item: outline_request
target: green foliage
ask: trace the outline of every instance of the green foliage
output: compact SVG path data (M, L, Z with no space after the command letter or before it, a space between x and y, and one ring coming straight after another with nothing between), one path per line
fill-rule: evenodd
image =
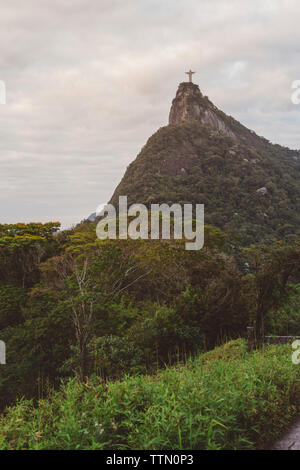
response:
M72 379L57 392L51 392L49 398L40 400L35 408L31 401L22 400L14 407L8 409L0 421L0 449L108 449L112 450L129 449L190 449L251 449L256 448L277 437L300 407L299 391L296 387L300 372L299 366L292 365L290 347L273 346L251 354L246 352L245 343L239 339L187 363L186 367L180 366L167 369L154 376L137 376L105 385L95 378L83 384Z
M205 221L226 231L238 235L241 243L247 245L277 238L291 238L300 231L300 158L293 158L299 153L277 145L272 145L264 139L255 136L234 120L223 114L222 117L231 129L233 125L241 140L235 140L220 133L214 132L210 127L195 121L189 121L176 125L169 125L158 130L148 141L134 162L130 164L111 201L117 207L119 195L127 195L129 204L138 202L149 205L153 203L183 203L205 204ZM256 191L264 186L268 192L264 195Z
M290 285L291 281L299 280L300 274L300 239L298 238L291 243L283 242L277 242L270 246L253 246L243 250L249 260L252 272L248 277L249 284L253 283L252 287L254 295L253 295L255 315L256 333L257 337L261 339L264 334L264 321L266 316L269 312L278 310L279 307L283 305L287 298L290 291Z
M57 302L58 297L52 296L52 291L41 289L36 289L23 308L23 321L16 326L11 326L1 330L1 340L6 342L7 364L0 368L0 407L2 408L8 403L12 402L18 397L37 397L44 392L44 384L49 383L56 385L59 378L65 375L60 370L69 352L69 346L72 342L73 338L70 319L67 315L62 302Z
M267 318L269 334L284 326L288 320L284 320L282 310L277 314L278 306L290 311L291 299L288 293L299 276L297 259L298 241L267 246L255 246L240 252L231 250L225 233L211 226L205 226L205 248L195 252L185 251L183 240L160 241L130 240L99 241L93 232L73 231L60 239L47 241L48 254L55 253L42 263L33 265L39 283L27 290L11 284L3 284L0 289L0 305L1 339L7 343L7 365L0 369L0 406L10 403L17 397L38 397L46 383L55 387L61 378L76 374L83 379L95 373L105 379L121 377L125 374L153 373L163 366L186 361L200 351L210 349L226 340L244 335L247 327L261 313L263 319ZM286 293L277 295L284 280ZM299 334L295 316L293 332ZM248 269L243 268L247 260ZM258 299L264 298L263 305Z
M44 224L40 223L31 223L27 224L23 223L13 224L0 224L0 233L2 237L6 236L11 238L18 237L28 236L37 237L44 237L48 239L52 238L53 234L59 230L61 224L58 222L49 222Z
M51 222L44 224L40 223L20 224L8 224L0 225L0 282L9 282L23 287L28 287L34 285L38 280L38 266L41 261L54 254L57 249L57 244L52 236L60 228L60 223L56 222Z
M300 284L296 285L291 285L289 289L288 297L282 306L278 310L275 315L273 311L269 311L267 317L266 315L265 328L266 334L269 334L283 336L285 335L290 336L295 336L299 335L300 315Z
M23 319L22 310L24 307L26 300L26 291L22 288L16 287L12 285L7 285L3 284L5 285L0 285L0 330L1 330L7 327L12 327L20 323Z

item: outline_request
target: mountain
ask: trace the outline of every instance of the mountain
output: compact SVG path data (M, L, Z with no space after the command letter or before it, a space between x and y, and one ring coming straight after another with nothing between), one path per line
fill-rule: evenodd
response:
M94 213L91 213L89 217L86 219L90 222L94 222L95 221L97 217L97 213L96 212L92 212Z
M247 244L273 238L290 238L300 231L300 152L271 143L220 110L205 96L201 92L197 84L184 82L180 84L170 110L168 125L161 128L151 136L136 158L128 167L110 202L117 206L119 195L127 195L129 204L142 202L148 206L152 203L205 203L205 222L221 228L228 232L238 234L242 243Z

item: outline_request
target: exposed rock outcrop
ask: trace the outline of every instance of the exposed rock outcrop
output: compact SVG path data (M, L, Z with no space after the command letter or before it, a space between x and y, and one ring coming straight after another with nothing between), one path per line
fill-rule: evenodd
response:
M199 88L199 86L193 83L185 82L180 84L172 104L169 116L169 124L180 124L186 121L197 120L210 126L213 130L222 132L232 137L236 137L234 133L222 118L218 112L217 108L210 102L208 98L203 96Z
M222 118L218 112L218 109L210 102L208 98L203 96L199 88L199 86L193 83L185 82L180 84L172 104L169 116L169 124L180 124L186 121L196 120L209 125L213 130L222 132L232 137L236 137L234 133Z
M249 142L256 147L261 147L261 139L252 131L246 128L232 118L221 111L209 100L207 96L203 96L197 84L186 82L182 82L179 86L171 107L169 117L169 124L177 125L189 121L198 121L209 126L212 130L237 140L242 139Z

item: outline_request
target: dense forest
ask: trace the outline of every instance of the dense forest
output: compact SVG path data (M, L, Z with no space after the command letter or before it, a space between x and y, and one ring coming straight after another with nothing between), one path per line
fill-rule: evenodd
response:
M96 238L95 224L85 222L71 230L58 232L59 223L0 225L0 302L1 340L5 341L7 349L7 365L0 368L0 393L2 409L18 397L39 398L58 386L62 379L73 376L83 381L94 375L104 380L121 378L125 374L152 373L164 366L186 361L200 352L208 350L231 339L245 336L247 326L254 324L258 341L264 334L298 334L299 328L300 238L289 241L278 241L268 245L239 246L231 236L212 226L205 226L205 247L198 251L185 251L183 240L156 241L140 240L100 240Z

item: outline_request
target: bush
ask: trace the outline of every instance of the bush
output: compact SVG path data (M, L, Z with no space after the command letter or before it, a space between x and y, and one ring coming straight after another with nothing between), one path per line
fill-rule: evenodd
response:
M251 449L259 447L270 440L275 439L299 408L300 403L297 386L300 375L299 367L292 364L290 346L272 346L249 355L243 340L236 340L201 356L185 365L167 369L154 376L136 376L104 385L95 379L85 383L78 383L75 379L71 380L46 400L40 400L36 408L31 401L22 400L14 407L8 409L0 421L0 449L7 449L208 449Z

